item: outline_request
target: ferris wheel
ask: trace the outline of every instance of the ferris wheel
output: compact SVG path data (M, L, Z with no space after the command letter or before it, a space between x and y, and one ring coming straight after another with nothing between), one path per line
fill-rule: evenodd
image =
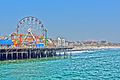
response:
M30 31L31 31L33 35L42 36L44 36L44 30L45 30L43 25L41 21L35 17L31 16L27 16L29 17L26 17L20 20L18 24L17 25L17 34L26 34Z

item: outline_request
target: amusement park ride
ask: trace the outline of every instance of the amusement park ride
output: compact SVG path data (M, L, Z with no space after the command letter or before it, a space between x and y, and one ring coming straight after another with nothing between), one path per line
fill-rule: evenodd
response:
M10 35L10 39L11 39L13 43L13 47L29 48L33 47L36 48L43 47L47 47L48 43L47 36L47 29L45 28L40 20L32 16L27 16L29 17L26 17L20 20L17 25L16 32L15 32Z

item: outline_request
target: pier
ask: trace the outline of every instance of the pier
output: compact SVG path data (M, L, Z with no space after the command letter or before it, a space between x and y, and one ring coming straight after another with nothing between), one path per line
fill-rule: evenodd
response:
M48 38L48 31L47 29L39 19L35 17L31 16L26 16L28 17L25 17L19 20L19 22L18 22L16 27L17 27L15 32L12 33L7 36L0 36L0 61L9 60L16 60L23 59L40 58L46 57L63 56L61 55L65 56L67 55L66 52L67 52L71 49L73 48L70 48L64 46L66 45L62 45L58 46L53 44L56 44L52 42L52 40ZM62 43L64 42L59 42Z
M69 55L65 53L69 51L73 48L7 48L5 49L0 49L0 61L9 60L14 60L25 59L38 58L51 57L58 56L62 56L63 55L64 56ZM63 53L65 54L60 54L62 53ZM58 52L59 54L57 54Z

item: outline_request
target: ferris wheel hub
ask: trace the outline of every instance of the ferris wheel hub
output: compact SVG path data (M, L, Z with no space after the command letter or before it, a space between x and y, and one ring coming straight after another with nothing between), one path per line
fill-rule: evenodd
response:
M28 30L28 32L31 32L32 31L30 27Z

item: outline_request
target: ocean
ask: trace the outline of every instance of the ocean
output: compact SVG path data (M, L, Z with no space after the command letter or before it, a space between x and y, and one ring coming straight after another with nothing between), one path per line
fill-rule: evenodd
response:
M19 61L14 61L9 63L7 62L0 62L0 80L120 80L120 49L105 49L107 50L102 50L86 51L73 53L71 57L66 58L52 59L46 60L48 59L42 60L37 60L39 59L33 60L25 61L27 60Z

